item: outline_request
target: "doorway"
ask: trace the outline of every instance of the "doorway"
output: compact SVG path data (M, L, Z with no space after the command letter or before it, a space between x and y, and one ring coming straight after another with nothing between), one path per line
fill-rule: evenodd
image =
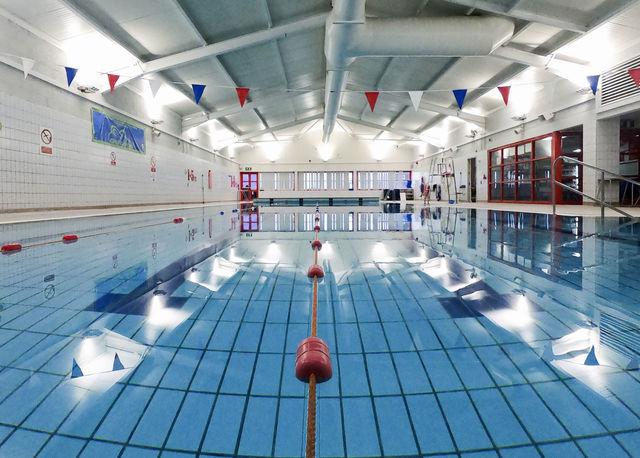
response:
M468 175L467 179L468 191L468 202L476 202L476 158L469 158L467 167Z
M241 172L241 201L251 201L258 197L258 172Z

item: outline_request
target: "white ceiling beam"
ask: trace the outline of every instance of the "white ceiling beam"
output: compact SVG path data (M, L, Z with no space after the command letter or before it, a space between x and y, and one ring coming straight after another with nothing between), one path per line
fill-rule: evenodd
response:
M243 35L223 41L152 60L143 64L143 76L153 73L181 66L192 62L226 53L261 43L283 37L288 34L306 31L313 28L324 26L329 13L323 13L267 29Z
M574 20L562 19L560 15L544 14L537 12L521 9L516 9L504 8L497 4L489 0L445 0L445 1L463 6L471 7L498 14L509 16L513 18L531 22L535 22L560 28L566 30L578 33L586 33L589 29L586 25L586 23L578 22ZM582 14L582 12L576 12L576 14Z
M338 119L348 122L383 131L391 133L407 138L414 140L421 140L419 134L410 131L389 127L352 117L342 115L338 115Z
M280 102L301 96L317 93L324 89L315 87L317 88L308 88L308 92L294 91L288 91L273 93L268 97L246 102L243 108L239 104L234 106L205 114L196 114L183 117L183 131L199 126L209 121L233 115L249 109L253 109L275 102Z
M258 136L267 134L271 134L280 130L286 129L305 123L322 118L322 114L317 114L312 116L296 120L286 123L257 131L246 133L238 137L238 142L244 142L250 139Z

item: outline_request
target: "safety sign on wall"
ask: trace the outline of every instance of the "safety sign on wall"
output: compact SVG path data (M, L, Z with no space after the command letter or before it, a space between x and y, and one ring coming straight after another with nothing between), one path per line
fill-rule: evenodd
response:
M47 128L40 128L40 154L51 155L53 154L53 135L51 130Z
M110 157L110 163L112 166L116 166L116 154L115 152L111 152Z
M150 159L150 166L152 182L153 180L155 183L156 171L157 171L156 164L156 160L155 156L152 156Z

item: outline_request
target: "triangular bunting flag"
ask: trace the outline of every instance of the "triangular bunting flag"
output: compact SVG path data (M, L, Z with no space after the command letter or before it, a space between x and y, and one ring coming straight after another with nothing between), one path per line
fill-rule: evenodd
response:
M417 111L423 94L423 91L409 91L408 93L415 111Z
M26 79L31 71L35 64L35 61L27 58L21 58L23 67L24 77Z
M203 94L206 85L194 84L192 84L193 91L196 104L198 104Z
M589 83L591 90L595 96L597 89L600 75L594 75L592 76L588 76L586 77Z
M248 88L243 88L237 87L236 90L237 94L241 107L243 107L250 89Z
M453 90L453 92L460 110L461 110L467 93L467 89L456 89L458 90Z
M377 92L365 92L365 95L368 101L368 102L372 112L373 111L375 107L379 94L379 92L375 91Z
M585 360L584 365L591 366L595 366L599 365L599 363L596 357L595 352L595 347L592 346Z
M636 87L640 85L640 68L634 68L636 69L631 69L627 71L635 83Z
M81 377L84 375L81 369L74 358L73 361L72 365L72 369L71 378L74 378Z
M74 79L77 73L78 69L69 67L65 67L66 75L69 88Z
M149 79L148 81L151 92L153 97L155 98L157 94L163 83L159 80L153 79Z
M508 105L508 101L510 92L510 86L503 86L497 88L502 96L505 105Z
M120 76L119 75L109 74L108 73L108 78L111 92L113 92L115 85L118 80Z
M122 370L125 368L124 367L117 353L115 353L114 359L113 366L112 370L115 371Z

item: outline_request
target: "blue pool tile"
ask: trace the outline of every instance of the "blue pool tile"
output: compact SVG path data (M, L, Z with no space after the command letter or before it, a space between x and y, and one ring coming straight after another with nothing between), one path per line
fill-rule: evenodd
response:
M376 415L379 426L383 451L385 455L415 455L418 451L416 443L413 434L408 414L402 396L386 396L384 397L374 397L374 401L376 410Z
M469 345L463 335L455 324L453 320L432 320L431 323L443 346L446 348L466 347Z
M438 394L439 399L448 424L451 429L457 447L459 451L474 449L487 448L491 448L492 445L466 393L464 392L448 392Z
M317 414L318 436L317 441L319 453L318 456L345 456L343 436L343 430L341 410L342 409L340 399L336 398L323 398L318 401ZM287 456L303 455L303 449L298 453L293 453ZM304 446L301 440L300 447Z
M282 368L283 356L276 354L259 354L258 359L256 364L255 375L252 385L251 394L258 395L268 395L277 396L279 392L280 382L280 376Z
M246 394L249 387L250 380L253 373L254 362L256 355L253 353L231 353L221 387L219 392L227 393Z
M238 453L245 456L252 455L265 456L271 454L274 432L276 416L276 409L278 402L275 397L250 397L246 410L239 446Z
M134 444L157 447L161 447L170 428L184 395L183 391L158 389L154 394L134 432L130 442Z
M354 354L342 354L338 356L340 368L340 383L343 396L362 395L369 395L369 389L364 362L362 355Z
M234 347L234 351L257 351L259 345L262 332L263 324L248 322L243 322L240 327Z
M468 342L473 346L486 345L492 345L496 342L489 333L476 318L460 318L454 320L460 330Z
M201 312L198 319L203 320L217 321L219 320L226 305L227 301L223 299L216 299L210 298L205 304Z
M282 457L289 457L302 455L304 444L304 437L302 433L305 423L306 403L304 399L300 398L283 398L279 400L278 418L276 423L275 456ZM324 399L318 402L317 412L318 424L318 443L320 444L321 450L325 440L335 440L335 437L327 437L326 434L330 433L330 429L323 435L323 430L325 426L323 422L323 410L327 404ZM325 427L330 428L337 422L340 425L339 414L338 410L338 419L332 417L332 423ZM342 432L340 427L340 441L342 441ZM330 456L321 454L319 456Z
M359 328L365 352L382 352L389 351L384 332L380 323L360 323ZM359 344L357 347L359 351Z
M349 299L338 301L332 301L335 318L336 323L352 323L356 322L356 318L355 311L352 301Z
M9 394L20 386L25 380L31 376L31 371L9 368L4 368L0 373L0 401L4 400Z
M346 441L346 446L347 456L353 457L366 456L380 456L381 452L379 445L375 422L373 409L371 403L371 398L366 397L347 398L342 399L344 413L348 413L344 418L344 429Z
M192 392L187 393L179 413L176 418L167 442L167 447L184 450L197 451L206 427L210 412L216 395Z
M102 422L95 435L96 438L118 441L122 442L128 440L130 433L135 426L153 392L151 388L130 385L125 387L120 396Z
M283 373L281 385L281 396L305 396L306 384L300 381L294 376L295 372L295 354L286 354L284 360Z
M405 394L412 393L423 393L432 391L431 386L425 372L421 361L417 352L401 352L392 354L398 374L398 378Z
M269 300L251 300L249 303L244 316L243 321L248 322L253 322L264 323L267 312L269 305Z
M42 446L49 437L47 434L21 429L16 429L13 433L0 447L0 456L9 458L26 457L35 456L36 453Z
M155 458L159 456L159 451L157 450L143 448L131 446L127 446L123 451L119 458Z
M11 424L17 424L24 420L31 412L60 381L62 377L36 372L0 404L0 422Z
M49 441L41 451L39 456L46 457L68 457L77 456L87 441L78 439L55 435Z
M609 374L607 377L607 386L613 394L614 394L619 398L634 411L636 415L640 415L640 396L638 396L638 387L640 386L640 382L624 371L620 373Z
M501 347L496 345L475 348L476 353L495 381L498 386L518 384L526 382L524 378L520 372L503 351Z
M260 352L267 352L280 353L284 351L285 338L286 332L286 324L278 323L266 323L264 327L263 335L260 348Z
M469 393L475 405L495 444L500 447L525 444L530 443L527 435L497 389L486 389L482 390L472 390Z
M239 327L240 322L233 322L219 321L217 324L207 348L217 350L224 350L228 351L231 350Z
M205 438L202 449L203 452L230 454L234 453L237 440L245 402L245 396L219 395L217 399Z
M159 386L180 389L186 389L191 381L194 372L203 355L204 351L187 349L182 348L178 350L166 371Z
M115 444L106 442L96 441L89 441L87 445L81 454L79 458L93 458L97 457L104 458L114 458L118 457L123 447L119 444Z
M557 381L555 382L540 383L534 385L535 390L540 394L543 399L572 435L579 436L591 435L606 432L603 427L593 415L589 412L585 406L562 382Z
M0 349L0 365L8 366L13 361L17 359L46 337L45 334L29 332L26 331L21 333L14 338L3 345Z
M362 351L359 334L358 327L356 324L347 324L336 324L336 333L338 352L343 353L361 353Z
M410 335L404 322L389 322L391 323L384 322L383 326L389 345L390 351L408 351L416 349Z
M603 437L598 437L582 439L577 440L578 445L588 457L602 457L609 456L613 457L618 456L625 456L626 454L625 450L618 444L612 436L601 436Z
M287 297L286 300L276 300L275 298L270 301L267 317L267 323L287 323L288 319L290 306L289 297Z
M55 388L43 401L38 407L27 419L24 424L26 427L43 431L54 432L74 407L86 393L84 390L79 389L69 384L62 383Z
M412 395L406 397L407 403L418 440L421 452L424 453L443 453L456 451L445 420L439 407L435 396L431 394L425 394L423 395Z
M498 453L494 451L477 451L475 452L471 452L461 453L460 456L462 458L488 458L499 457Z
M192 325L182 343L182 346L191 348L202 349L206 348L208 342L213 330L214 325L210 321L200 320L196 320Z
M640 431L633 431L635 432L623 433L616 435L617 440L621 443L628 453L632 456L637 455L640 451Z
M309 324L289 324L287 331L287 339L286 343L285 352L290 353L296 353L299 343L310 335L309 328Z
M463 387L446 353L440 350L424 351L419 353L423 361L426 372L430 380L434 390L439 391L455 390Z
M162 458L196 458L196 454L180 452L170 451L166 450L162 452Z
M84 437L90 437L94 430L99 424L105 414L123 387L121 384L117 384L104 393L89 393L76 407L69 415L60 428L59 432Z
M450 349L447 351L450 358L462 381L467 389L474 388L483 388L495 386L493 382L471 348L459 348L457 349Z
M0 425L0 444L13 430L13 428L8 426L2 425Z
M536 458L542 456L534 446L524 446L522 447L506 448L500 449L500 455L504 458Z
M430 350L443 348L441 344L428 321L426 320L419 321L412 321L406 322L415 347L418 350Z
M398 394L400 391L398 380L390 354L386 353L379 353L377 354L367 354L366 359L372 393L373 395Z
M205 351L198 367L192 381L191 389L201 391L212 392L216 392L217 390L229 357L229 352L213 351Z
M243 299L232 299L228 301L228 302L220 319L224 321L240 321L247 307L248 301ZM236 293L234 291L234 298L236 297Z
M558 378L554 373L538 355L526 344L509 344L503 345L503 348L516 365L521 369L523 374L529 382L535 382L555 380Z
M374 322L380 320L377 311L370 294L368 287L364 286L355 286L358 292L359 293L353 293L354 285L351 285L353 297L354 297L354 307L357 319L360 322Z
M300 301L294 300L291 304L289 319L289 322L294 323L307 323L310 321L311 309L311 301ZM309 298L311 298L311 292L308 293ZM294 297L300 297L294 295Z
M375 305L381 320L386 322L391 321L402 321L403 319L397 306L395 300L388 300L381 299L379 295L375 295Z
M162 378L174 355L175 349L173 348L165 347L161 349L158 347L152 347L149 352L136 369L131 378L132 383L150 386L157 386Z
M525 385L511 386L502 388L503 392L506 396L511 406L535 441L545 441L566 439L568 435L557 420L553 416L534 391L531 386Z

